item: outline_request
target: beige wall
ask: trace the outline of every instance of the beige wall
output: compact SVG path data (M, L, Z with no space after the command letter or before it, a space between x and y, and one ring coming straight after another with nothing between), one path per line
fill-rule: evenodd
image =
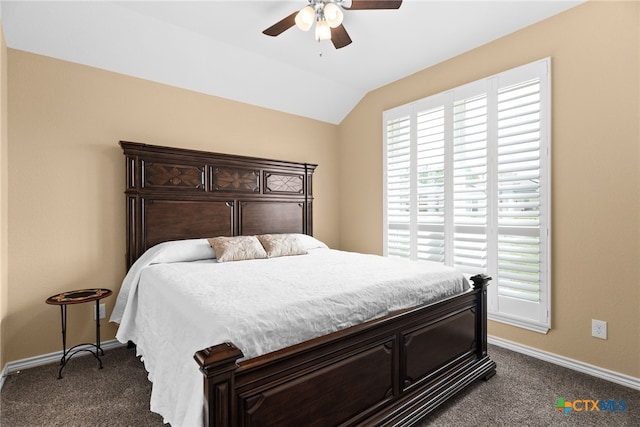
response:
M552 57L552 270L552 330L545 335L491 322L489 331L492 335L625 374L640 377L640 156L640 136L639 2L590 2L370 93L340 125L341 155L340 241L342 249L382 253L382 112L387 109L548 56ZM590 337L592 318L608 321L610 337L605 341ZM419 49L429 49L426 41Z
M8 157L7 153L8 147L7 124L7 49L2 26L0 24L0 371L4 366L6 361L4 340L5 318L8 308L8 279L7 275L8 237Z
M8 308L3 338L6 362L61 350L59 308L43 303L47 297L61 291L87 287L106 287L117 291L125 272L124 157L118 145L118 140L124 140L320 164L314 176L314 192L317 202L314 207L315 235L334 246L339 242L338 207L337 126L217 98L46 57L8 49L9 100L9 180L9 247ZM94 335L91 304L69 306L69 344L91 341ZM103 327L103 339L113 339L116 327ZM112 310L115 296L106 300L108 315Z

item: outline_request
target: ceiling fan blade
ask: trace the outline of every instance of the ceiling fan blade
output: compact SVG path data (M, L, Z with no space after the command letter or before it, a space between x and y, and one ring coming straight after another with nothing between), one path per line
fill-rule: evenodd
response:
M339 49L348 45L352 42L351 38L342 24L335 28L331 28L331 40L335 48Z
M263 34L271 36L277 36L285 31L295 25L295 18L298 12L297 10L291 14L263 31Z
M402 0L351 0L351 5L347 10L354 10L377 9L397 9L402 5Z

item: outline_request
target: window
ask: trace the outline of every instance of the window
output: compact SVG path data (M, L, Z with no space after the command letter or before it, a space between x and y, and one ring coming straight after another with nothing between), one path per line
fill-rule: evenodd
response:
M384 255L440 262L470 274L485 273L494 278L488 290L489 318L545 333L550 327L550 60L548 58L384 112L384 172L385 182Z

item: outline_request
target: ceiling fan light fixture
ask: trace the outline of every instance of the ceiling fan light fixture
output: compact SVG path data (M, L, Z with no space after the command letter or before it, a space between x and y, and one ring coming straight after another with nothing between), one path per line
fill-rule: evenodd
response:
M331 28L335 28L342 24L344 16L341 8L337 4L333 2L329 2L324 5L323 12L324 17Z
M326 20L320 18L316 23L315 34L315 38L317 41L326 40L331 40L331 28Z
M344 10L357 10L398 9L402 4L404 0L307 0L308 5L297 11L294 11L263 31L263 34L274 37L295 26L304 31L309 31L315 22L315 37L316 41L325 40L331 40L334 47L340 49L351 44L352 40L343 24Z
M312 26L315 20L316 16L316 11L312 6L308 5L300 10L295 17L295 22L298 28L304 31L308 31Z

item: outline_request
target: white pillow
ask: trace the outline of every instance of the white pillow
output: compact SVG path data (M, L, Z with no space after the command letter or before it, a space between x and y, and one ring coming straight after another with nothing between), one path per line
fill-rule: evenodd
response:
M302 234L297 234L296 232L295 236L297 236L303 246L307 250L321 248L328 249L328 246L326 244L310 235Z
M215 258L215 253L206 239L188 239L184 240L177 240L160 243L147 250L145 254L153 258L150 264L170 262L187 262Z

